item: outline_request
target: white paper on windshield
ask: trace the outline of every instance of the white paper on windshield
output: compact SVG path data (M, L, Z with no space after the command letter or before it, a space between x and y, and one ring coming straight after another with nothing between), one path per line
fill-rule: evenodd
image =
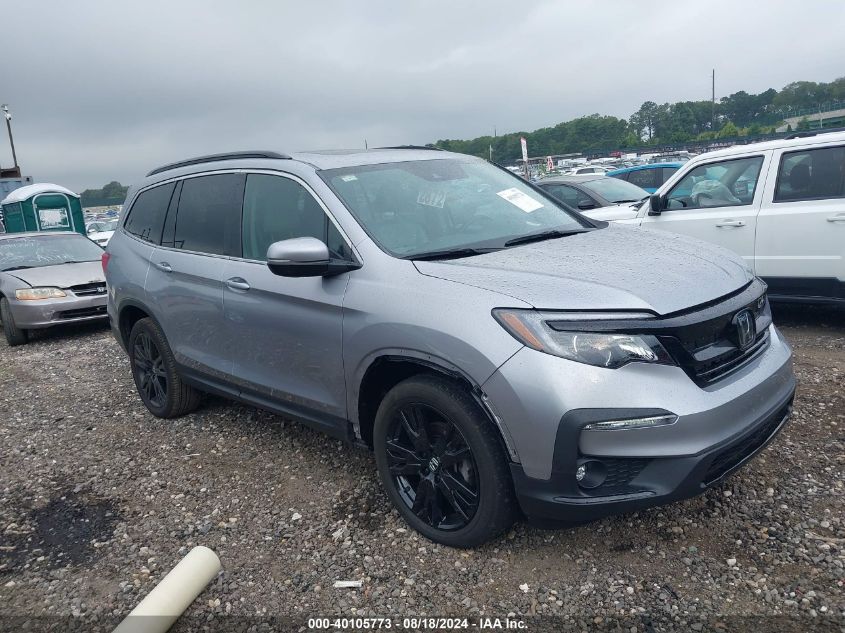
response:
M422 205L441 209L444 208L446 197L445 191L422 191L418 192L417 203Z
M353 174L350 174L348 175L341 176L341 180L345 182L357 181L357 177Z
M498 192L496 194L525 212L530 213L545 206L542 203L514 187Z

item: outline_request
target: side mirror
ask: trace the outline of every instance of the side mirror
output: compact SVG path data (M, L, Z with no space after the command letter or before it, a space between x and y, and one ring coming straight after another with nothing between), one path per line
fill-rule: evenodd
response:
M655 193L650 196L649 201L650 209L648 215L660 215L665 208L665 198L660 195Z
M325 243L318 239L311 237L301 237L279 241L271 244L268 248L266 258L268 268L276 275L287 277L310 277L335 275L357 269L361 267L359 263L344 260L332 259Z
M584 200L583 200L577 204L578 208L578 209L583 211L592 209L596 208L596 204L592 202Z
M96 232L98 232L92 227L90 228L88 228L86 232L87 232L88 235L92 234Z

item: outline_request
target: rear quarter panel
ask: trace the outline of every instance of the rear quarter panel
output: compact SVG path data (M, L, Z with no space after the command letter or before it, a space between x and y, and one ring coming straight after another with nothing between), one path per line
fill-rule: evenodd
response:
M113 326L117 326L120 310L129 303L134 301L142 305L147 305L144 287L149 267L149 261L154 249L152 245L129 236L120 228L112 237L108 245L109 260L106 272L106 278L108 289L108 313Z

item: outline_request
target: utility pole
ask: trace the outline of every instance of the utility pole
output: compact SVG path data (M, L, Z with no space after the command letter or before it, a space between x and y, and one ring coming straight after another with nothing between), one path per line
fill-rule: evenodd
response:
M711 85L712 89L711 98L711 131L715 131L715 68L712 71L712 83Z
M1 108L3 112L6 120L6 124L10 143L11 147L14 165L15 169L19 169L13 138L11 127L11 121L12 117L9 111L7 104L2 104Z

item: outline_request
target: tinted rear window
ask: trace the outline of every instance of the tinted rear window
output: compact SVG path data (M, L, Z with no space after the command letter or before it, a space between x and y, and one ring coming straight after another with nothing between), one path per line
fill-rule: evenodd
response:
M141 193L136 199L128 215L124 228L130 233L146 241L160 245L164 221L175 183L171 183L149 189Z
M202 253L240 256L240 227L244 178L242 174L217 174L185 179L182 186L176 218L173 244L175 248Z

